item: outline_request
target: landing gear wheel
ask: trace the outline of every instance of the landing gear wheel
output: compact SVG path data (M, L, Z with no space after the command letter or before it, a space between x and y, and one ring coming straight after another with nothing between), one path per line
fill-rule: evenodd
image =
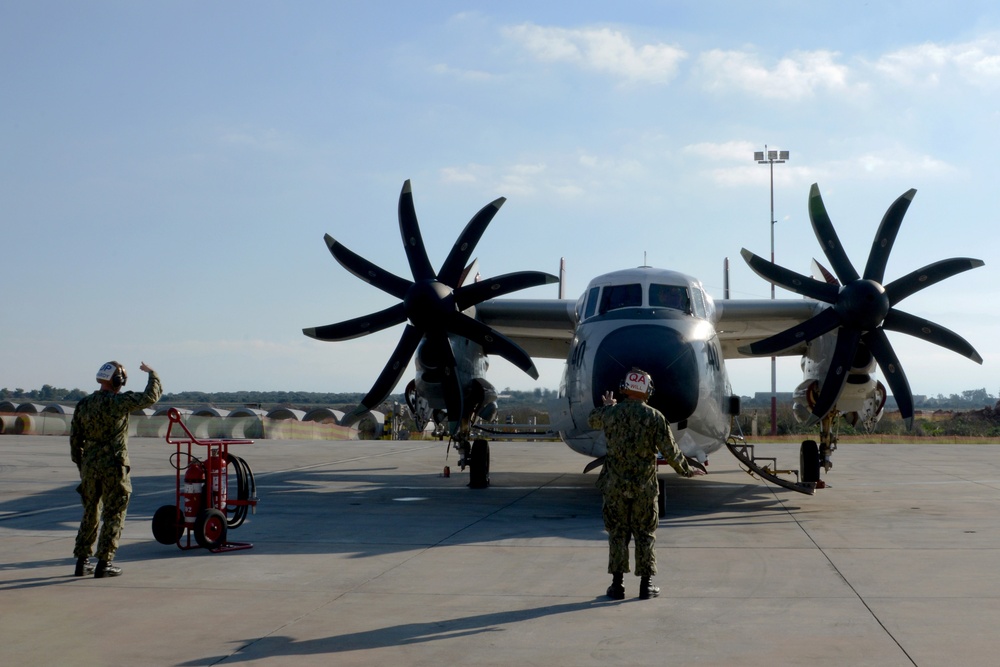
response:
M487 440L483 439L478 439L473 442L470 455L470 477L469 488L487 488L489 485L489 475L490 461L489 444Z
M657 480L658 486L658 498L657 502L658 510L658 516L661 517L665 514L666 509L665 494L665 482L662 478Z
M228 530L227 518L222 511L213 508L204 510L197 516L193 529L197 543L202 547L209 550L214 549L225 544Z
M805 483L816 483L820 481L820 459L818 446L815 440L807 440L802 442L800 449L800 457L801 481Z
M154 514L152 520L152 533L157 542L164 544L176 544L180 539L183 534L184 528L184 518L178 507L174 505L166 505L160 507Z

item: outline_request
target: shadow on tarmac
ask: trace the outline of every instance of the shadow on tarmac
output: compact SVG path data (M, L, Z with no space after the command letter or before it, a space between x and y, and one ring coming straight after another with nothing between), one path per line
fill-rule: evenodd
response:
M209 657L179 664L185 667L198 667L215 664L225 659L226 664L286 656L317 655L367 650L395 646L414 645L429 642L461 638L491 632L504 632L504 626L557 615L626 604L630 601L612 601L602 596L590 601L541 606L537 608L481 614L448 620L404 624L368 631L331 636L313 640L297 641L287 636L275 635L248 641L232 655Z

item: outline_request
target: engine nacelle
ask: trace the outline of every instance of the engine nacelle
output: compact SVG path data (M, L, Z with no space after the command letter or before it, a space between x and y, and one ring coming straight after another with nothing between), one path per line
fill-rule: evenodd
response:
M843 389L835 404L837 409L852 426L859 426L870 432L881 418L887 396L886 387L873 377L877 365L872 353L860 343ZM804 379L793 392L793 413L797 421L804 423L810 418L822 388L822 381L826 377L836 344L836 334L826 334L809 343L806 355L801 358L801 365Z

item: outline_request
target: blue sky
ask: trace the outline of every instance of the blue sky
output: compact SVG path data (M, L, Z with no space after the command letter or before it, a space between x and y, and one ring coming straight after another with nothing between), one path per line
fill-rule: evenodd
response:
M997 303L997 156L1000 152L1000 8L988 2L585 2L34 2L0 3L0 141L3 313L0 317L0 387L92 387L100 363L117 358L137 376L142 359L161 372L167 391L295 390L366 391L393 348L400 329L338 344L307 340L300 330L384 309L393 300L337 266L322 241L325 233L398 275L409 275L396 224L397 193L409 178L431 260L439 266L468 218L497 195L508 198L477 249L484 276L522 270L557 271L561 256L568 262L567 294L577 297L593 275L647 263L696 275L721 299L723 259L731 258L733 297L767 298L770 286L743 266L739 250L769 254L769 172L751 158L766 146L791 151L791 160L774 168L776 259L803 273L821 252L810 229L805 201L815 181L855 266L862 266L885 208L910 187L918 189L886 271L888 280L947 256L977 256L988 265L920 292L901 306L967 336L986 360L983 366L903 335L889 333L917 395L1000 388ZM490 373L498 388L558 388L562 363L541 360L538 384L499 358ZM770 390L769 361L730 362L734 390L743 394ZM801 380L797 358L778 360L779 389L790 390ZM555 297L551 286L523 292L524 297Z

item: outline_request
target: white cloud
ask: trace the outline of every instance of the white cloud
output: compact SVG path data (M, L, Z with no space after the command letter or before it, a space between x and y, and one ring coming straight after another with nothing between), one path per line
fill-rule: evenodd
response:
M759 151L762 147L753 144L747 141L732 141L723 143L714 143L704 142L683 147L682 150L685 154L711 160L721 160L739 162L744 162L751 159L755 151Z
M875 70L900 85L928 85L935 86L957 78L974 85L991 87L1000 84L1000 39L991 36L972 41L947 45L928 43L902 49L884 55L874 63Z
M641 82L666 83L676 76L679 63L687 57L686 53L678 47L663 43L635 45L629 36L620 31L604 28L577 29L549 28L528 23L504 29L503 33L509 38L518 43L539 60L546 62L562 62L621 78L630 83Z
M509 193L508 196L526 196L535 194L543 184L540 180L545 176L546 166L540 163L534 164L522 164L514 165L508 169L506 173L502 175L500 188L502 192Z
M441 178L444 183L462 183L469 184L478 182L477 173L482 171L482 168L477 165L468 165L465 167L445 167L440 170Z
M956 172L955 168L950 164L927 155L916 155L905 153L885 153L879 154L869 153L861 155L847 164L851 168L866 176L875 175L890 176L894 177L916 175L943 175Z
M776 186L801 186L816 182L888 179L893 180L903 177L945 176L955 174L957 170L953 165L926 155L911 154L905 151L900 152L890 151L865 153L849 160L830 161L806 166L784 164L774 168L774 179ZM737 166L712 168L707 171L712 181L722 186L734 186L755 185L767 180L769 176L768 171L755 164L748 165L742 164Z
M806 52L797 51L768 66L755 54L742 51L730 51L715 49L702 53L698 60L697 72L704 89L723 92L734 89L755 94L765 98L798 99L809 97L821 91L836 92L848 91L853 87L849 82L850 71L848 67L837 62L838 53L824 50Z

